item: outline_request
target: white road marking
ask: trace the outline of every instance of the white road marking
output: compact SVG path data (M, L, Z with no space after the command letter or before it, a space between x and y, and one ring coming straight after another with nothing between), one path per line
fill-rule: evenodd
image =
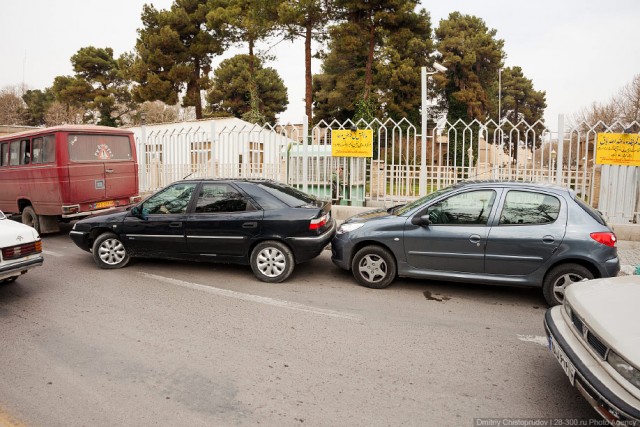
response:
M43 254L56 257L61 257L65 256L63 254L48 250L42 250Z
M523 341L524 342L530 342L538 344L545 347L548 347L548 341L547 337L543 336L528 335L524 335L518 334L517 336L519 340Z
M226 297L269 305L288 309L323 315L333 317L357 321L361 321L361 316L332 310L313 307L293 302L255 295L242 293L230 290L213 287L166 277L142 272L141 274L145 277L172 284L192 289L199 290Z

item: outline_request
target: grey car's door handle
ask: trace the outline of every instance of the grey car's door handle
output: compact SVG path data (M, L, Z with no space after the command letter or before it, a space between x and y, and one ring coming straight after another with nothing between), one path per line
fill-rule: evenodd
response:
M182 222L173 222L169 224L169 227L176 228L176 227L180 227L182 226Z
M242 228L248 229L249 228L257 228L257 222L246 222L242 224Z
M554 243L555 241L554 237L549 235L547 235L542 238L543 243L550 244Z
M470 242L475 244L479 244L481 240L481 236L479 235L471 235L469 238Z

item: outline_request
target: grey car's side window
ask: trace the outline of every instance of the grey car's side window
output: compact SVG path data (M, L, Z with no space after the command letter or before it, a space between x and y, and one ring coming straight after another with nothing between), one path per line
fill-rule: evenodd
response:
M243 195L230 185L222 183L208 183L203 185L198 195L195 213L215 213L232 212L251 211L256 209L252 203Z
M183 183L171 186L152 196L144 202L143 208L146 213L151 214L178 214L186 212L192 194L196 186L196 183Z
M560 200L554 196L542 193L527 191L509 191L506 196L499 223L501 225L521 225L544 224L553 222L558 218L560 210Z
M491 210L496 196L496 192L492 190L480 190L457 194L430 206L427 211L431 224L463 225L478 224L487 224Z

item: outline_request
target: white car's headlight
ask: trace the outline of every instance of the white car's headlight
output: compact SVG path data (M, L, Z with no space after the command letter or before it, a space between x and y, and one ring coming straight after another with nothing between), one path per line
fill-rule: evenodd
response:
M339 228L338 227L337 234L342 234L350 232L360 228L365 224L363 223L344 223Z
M635 386L640 389L640 371L614 352L610 351L607 358L607 362L623 377L633 384Z

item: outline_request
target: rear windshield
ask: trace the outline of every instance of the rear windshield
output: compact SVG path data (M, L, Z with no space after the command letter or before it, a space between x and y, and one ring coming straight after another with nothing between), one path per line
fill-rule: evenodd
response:
M593 218L599 223L602 225L607 225L606 222L600 213L592 207L578 197L576 195L575 200L580 207L584 210Z
M298 190L290 186L279 184L275 182L262 182L258 184L258 186L274 196L290 207L298 207L313 204L318 204L318 200L314 197Z
M69 157L71 161L78 162L92 162L114 161L132 160L132 155L130 141L128 136L124 135L76 134L69 134L68 139Z

